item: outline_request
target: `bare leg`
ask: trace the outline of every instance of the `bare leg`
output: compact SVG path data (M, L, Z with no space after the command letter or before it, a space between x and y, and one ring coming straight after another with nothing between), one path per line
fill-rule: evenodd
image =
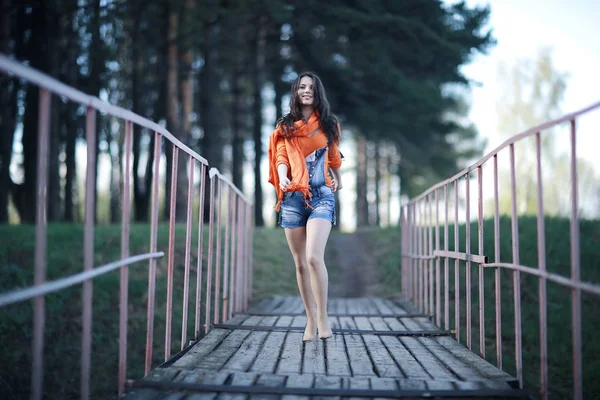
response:
M329 220L321 218L313 218L308 221L306 229L306 256L310 273L312 290L314 295L317 307L317 321L319 338L324 339L328 338L332 336L332 332L329 324L327 310L328 286L328 275L324 260L324 254L326 245L331 229L332 225Z
M305 308L307 321L303 339L305 341L312 341L316 335L317 328L316 319L316 311L317 307L311 286L311 281L309 271L307 266L306 251L306 227L285 229L286 238L296 266L296 276L299 290Z

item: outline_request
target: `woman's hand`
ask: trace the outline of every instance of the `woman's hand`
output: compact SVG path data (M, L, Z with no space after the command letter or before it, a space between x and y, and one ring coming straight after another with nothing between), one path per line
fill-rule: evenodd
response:
M331 179L333 192L335 192L339 190L343 187L342 183L340 179L333 178Z
M281 190L285 191L290 184L291 182L289 178L287 177L288 175L288 166L284 164L279 164L277 167L278 174L279 178L279 186Z
M281 177L280 175L280 181L279 185L282 190L285 191L290 184L291 183L290 179L287 178L287 176Z
M333 193L343 188L341 174L339 169L331 169L332 172L331 181Z

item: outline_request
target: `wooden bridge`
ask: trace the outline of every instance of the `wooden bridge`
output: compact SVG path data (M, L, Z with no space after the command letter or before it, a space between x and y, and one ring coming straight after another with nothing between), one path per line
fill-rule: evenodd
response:
M302 399L325 396L361 398L405 398L409 397L484 398L524 397L528 394L518 387L518 380L474 354L453 339L450 332L437 328L428 317L414 310L411 306L392 299L370 298L341 298L329 300L329 310L334 336L330 339L303 343L302 337L306 319L303 313L303 306L299 297L276 297L266 300L220 325L216 325L206 336L135 384L125 399L169 399L240 398L269 398Z
M521 319L521 273L536 278L539 284L539 388L540 398L549 398L547 282L559 285L570 293L571 325L563 330L572 344L572 399L583 400L583 361L582 293L600 296L600 284L581 280L576 136L576 118L600 109L600 102L512 137L471 166L401 206L402 260L398 260L402 295L414 302L414 306L395 299L367 298L332 298L328 304L334 336L326 341L301 342L305 322L299 297L272 298L248 308L252 290L252 205L245 195L226 177L161 125L84 93L0 54L0 73L11 75L39 87L38 144L34 285L0 293L0 307L33 300L30 399L41 400L44 396L45 295L82 284L80 398L91 398L92 298L93 280L112 271L120 271L118 361L114 394L131 399L264 398L412 398L485 398L528 397L523 380L523 351ZM54 96L86 108L86 143L96 142L96 113L104 113L124 125L124 176L122 184L121 258L101 266L94 265L94 248L96 167L94 146L88 146L86 180L83 272L47 282L47 205L51 102ZM547 270L541 151L541 133L562 124L570 127L570 169L571 183L569 229L570 275ZM177 177L180 159L188 169L187 213L183 286L181 353L171 357L174 280L176 179L171 179L168 248L162 249L157 246L159 197L161 192L162 143L172 148L170 176ZM132 255L129 243L131 212L132 139L137 125L154 132L151 220L148 253ZM514 143L530 137L536 139L537 183L537 266L522 265L520 261ZM147 322L144 376L127 381L128 289L128 266L148 261ZM512 254L500 254L498 153L503 152L510 155L511 225ZM502 298L512 297L516 378L502 370ZM165 325L165 364L158 366L153 361L157 278L166 280ZM492 173L494 214L493 249L483 249L484 166ZM495 303L495 346L497 367L485 360L486 335L484 298L493 298ZM205 201L210 205L209 222L199 217L194 291L190 296L193 205L198 215L203 215ZM479 356L472 352L473 304L479 305ZM472 220L471 208L477 209L477 252L471 250L471 223L459 232L459 224ZM501 292L500 270L512 273L511 295ZM485 269L494 271L494 293L484 292ZM166 273L157 275L157 259L167 255ZM470 186L476 176L477 205L472 208ZM195 320L192 344L188 345L188 321ZM456 341L464 327L467 347ZM454 225L454 245L450 242L449 223ZM194 187L194 173L199 173L199 187ZM479 271L473 286L471 271ZM471 299L476 287L479 299ZM588 379L589 386L599 380Z

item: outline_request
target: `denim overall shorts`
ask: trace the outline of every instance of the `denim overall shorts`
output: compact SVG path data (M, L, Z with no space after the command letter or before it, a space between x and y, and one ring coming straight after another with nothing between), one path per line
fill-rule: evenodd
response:
M306 163L309 176L309 185L311 189L312 198L308 200L308 206L301 192L285 192L284 197L281 203L279 223L282 228L296 228L306 226L308 220L314 218L323 218L328 220L334 225L336 224L335 207L335 196L333 190L325 184L326 180L324 167L327 147L316 150L306 157Z

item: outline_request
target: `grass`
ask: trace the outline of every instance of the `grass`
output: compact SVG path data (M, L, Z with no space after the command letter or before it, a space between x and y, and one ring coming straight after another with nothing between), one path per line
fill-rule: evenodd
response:
M45 398L58 399L78 398L81 339L81 287L78 286L46 297L46 315L44 381ZM115 399L118 369L119 273L113 272L94 281L92 372L92 399ZM0 309L0 343L6 344L0 359L0 393L8 400L28 398L31 364L32 305L29 301ZM293 263L282 229L255 229L253 300L258 301L270 295L297 295L297 288ZM548 324L550 381L552 398L570 398L571 389L570 292L554 284L548 284ZM34 242L35 232L32 226L0 226L0 292L26 286L33 283ZM146 307L148 276L148 262L129 267L128 378L139 379L143 374L146 327ZM79 272L83 269L83 228L77 225L52 224L48 232L48 279L55 279ZM538 284L536 279L521 274L524 378L526 386L535 388L539 383ZM382 289L381 296L398 296L401 288L399 269L400 249L400 232L398 228L368 229L369 248L376 260ZM600 397L599 363L600 341L595 336L600 327L599 300L591 295L583 295L583 334L585 399ZM569 275L570 265L569 233L568 221L548 218L546 225L548 271ZM178 352L181 346L183 269L185 254L185 226L176 226L175 265L171 354ZM600 227L596 221L581 221L581 257L582 279L600 283ZM505 270L502 274L502 336L504 369L514 375L514 333L512 303L512 273ZM164 361L167 256L158 260L156 295L156 309L153 354L153 368ZM120 228L116 226L98 226L95 233L95 266L120 258ZM486 353L488 361L496 363L495 348L494 272L485 271L485 301ZM536 220L523 217L519 227L521 264L537 266ZM478 287L478 266L472 265L473 334L472 349L479 350ZM134 225L131 229L131 255L148 251L149 225ZM504 218L501 222L501 261L509 261L511 253L510 221ZM493 255L493 223L484 221L484 254ZM168 225L160 225L158 247L162 250L168 249ZM190 293L190 308L187 335L189 341L194 329L193 301L196 292L192 289ZM461 266L460 295L464 316L465 283L464 266ZM197 236L192 235L192 279L195 275ZM337 265L328 262L331 281L339 276ZM471 226L473 253L477 250L477 226ZM454 266L451 262L450 299L454 298ZM450 327L454 326L454 304L450 303ZM465 317L461 321L461 341L465 343ZM461 248L464 248L464 226L460 226ZM448 242L454 243L452 226ZM193 278L189 287L196 288ZM200 307L204 315L204 299Z

